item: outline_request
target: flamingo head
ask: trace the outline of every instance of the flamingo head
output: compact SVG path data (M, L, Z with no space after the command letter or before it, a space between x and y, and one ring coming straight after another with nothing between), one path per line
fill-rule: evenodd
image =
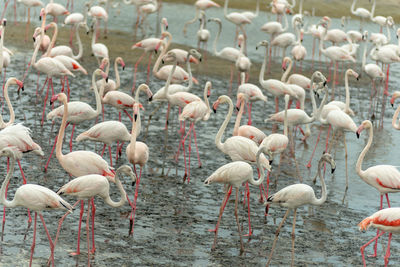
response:
M122 70L126 69L125 68L125 64L122 58L120 56L119 58L118 56L117 61L122 67Z
M400 28L398 28L396 32L396 38L399 39L400 33Z
M207 89L207 98L209 98L211 94L212 85L213 84L209 81L208 80L205 86Z
M136 182L137 178L137 177L132 170L133 169L129 166L127 165L123 165L119 167L116 172L119 173L123 173L131 177L132 182L132 186L134 186Z
M218 18L212 18L208 19L208 22L211 22L212 21L217 23L221 25L222 23L220 19Z
M2 25L5 27L7 23L7 19L4 18L2 21Z
M247 95L243 93L238 93L237 96L236 109L239 110L241 103L249 100L249 99L248 95Z
M218 107L221 102L220 103L220 98L218 98L217 101L214 102L212 106L214 113L216 113Z
M45 10L43 7L40 12L39 19L40 20L42 20L42 17L45 16Z
M17 84L19 88L18 89L18 93L20 89L23 91L24 91L24 87L23 82L17 79L15 79L15 84Z
M330 164L331 166L331 173L335 173L334 172L336 168L336 164L332 156L328 153L323 153L323 154L320 160L323 161L324 161Z
M6 147L0 150L0 157L6 157L10 158L15 159L22 157L22 153L15 147L11 146L13 147Z
M238 47L241 47L243 43L245 38L244 37L241 33L238 37Z
M143 105L137 102L135 102L133 106L133 111L135 123L137 121L138 113L139 115L139 110L140 108L144 110L144 109Z
M189 62L193 63L198 64L198 61L202 62L202 57L201 53L200 53L195 49L190 49L188 53Z
M349 71L349 74L353 75L358 81L359 79L359 74L353 70L351 69L347 70Z
M370 128L372 125L371 121L367 120L364 120L360 126L358 128L356 132L357 137L358 139L360 135L363 130L366 129Z
M173 51L169 51L162 59L162 63L164 64L166 63L175 62L177 59L176 55Z
M268 47L269 45L268 41L266 40L262 40L264 41L259 42L256 47L256 51L260 46L263 46Z
M60 102L67 101L67 96L63 93L58 93L60 94L53 95L50 100L50 104L54 103L57 99Z
M103 70L104 72L105 65L109 63L109 59L107 58L103 58L99 67L99 69Z
M289 64L291 63L291 59L289 57L285 57L282 62L282 70L285 71L286 71L287 67L288 62Z
M394 105L394 101L398 98L400 97L400 91L395 91L392 96L391 100L390 101L392 108Z

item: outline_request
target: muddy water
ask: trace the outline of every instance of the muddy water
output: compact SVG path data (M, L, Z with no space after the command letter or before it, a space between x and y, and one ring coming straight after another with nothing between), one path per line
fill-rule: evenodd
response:
M134 237L128 236L130 206L126 205L118 210L105 206L101 199L97 199L96 226L96 254L91 258L94 265L144 266L159 265L189 266L265 265L276 228L285 212L281 207L270 208L270 216L264 217L264 206L258 202L258 188L251 188L251 213L253 236L245 239L245 253L239 256L239 244L233 212L234 202L230 201L222 219L217 250L211 253L213 234L206 230L214 228L224 193L222 185L214 184L205 188L203 181L216 169L230 160L215 148L214 137L226 113L226 106L221 106L216 114L212 114L209 121L200 123L196 126L203 169L196 168L196 157L193 145L191 184L183 183L183 160L176 164L172 158L179 139L176 109L170 121L169 142L166 156L162 153L165 106L160 110L151 123L146 141L150 149L150 158L141 182ZM349 154L349 190L344 203L342 203L345 181L344 147L341 141L334 150L337 167L334 177L327 173L328 199L324 205L315 209L311 214L307 208L299 209L296 228L296 266L319 265L338 266L361 265L360 246L375 235L373 230L360 234L356 225L365 217L376 211L379 206L379 196L377 191L364 183L355 172L355 162L367 139L367 135L364 131L358 140L354 133L346 133ZM43 96L35 97L37 75L32 70L25 80L25 90L19 98L12 87L9 91L16 110L16 120L31 128L33 139L41 145L46 155L50 153L52 141L58 131L59 123L45 122L44 127L40 126ZM27 217L24 208L8 210L3 243L1 243L1 266L28 265L32 233L31 228L24 241ZM374 144L365 159L364 168L378 164L398 164L397 145L398 133L390 127L390 120L394 110L387 104L383 129L375 129ZM75 250L79 215L79 208L66 219L55 253L56 265L87 265L85 223L82 224L81 256L72 257L67 254ZM47 173L42 172L47 159L25 153L22 163L28 181L56 190L70 179L54 157L51 162ZM311 185L316 169L318 158L324 149L324 144L319 145L310 172L305 166L311 154L317 135L317 127L312 127L313 133L306 144L296 141L296 156L299 162L300 172L304 182ZM351 106L356 114L354 119L357 125L368 118L369 86L350 78L350 89L352 96ZM291 227L292 216L288 216L288 223L282 229L273 261L274 265L290 265ZM86 101L95 107L95 101L90 86L90 78L79 75L71 83L71 99ZM276 189L272 186L271 193L297 181L294 163L287 153L283 159ZM267 104L256 103L253 107L253 124L267 133L271 133L272 125L262 122L274 109L271 98ZM39 231L34 259L34 265L45 265L49 252L48 243L40 222L38 222ZM209 101L214 102L218 95L228 93L226 80L200 76L200 84L194 91L199 92L207 80L213 81L213 91ZM13 58L14 65L6 75L20 77L26 58L24 51L18 51ZM58 219L63 215L63 211L43 212L51 234L55 234ZM127 92L131 85L132 65L121 74L123 92ZM377 259L368 259L368 263L382 265L386 237L379 242ZM391 264L399 262L399 243L396 237L392 240L391 253ZM74 150L83 149L100 152L103 146L88 143L74 143ZM147 117L158 104L149 104L143 99L145 110L142 114L143 125L147 124ZM243 234L247 231L247 209L240 204L240 220L243 226ZM11 196L22 180L17 168L9 190ZM107 106L105 119L118 119L118 111ZM392 68L390 90L394 90L399 74L396 68ZM76 127L75 136L92 126L94 122L90 121ZM124 183L129 196L133 196L135 188L125 178ZM279 160L275 160L271 176L273 182L277 174ZM163 83L153 79L150 84L153 91L161 87ZM84 64L90 73L96 68L93 60ZM392 207L398 205L398 197L395 193L391 198ZM112 199L119 199L119 192L112 186ZM115 166L127 163L125 153ZM345 99L342 82L338 87L343 101ZM130 130L131 125L129 119L123 116L123 121ZM145 81L145 73L139 73L137 81ZM1 172L4 177L6 161L2 159ZM160 175L164 159L167 175ZM228 126L226 136L231 136L233 123ZM60 91L60 83L55 80L55 91ZM70 127L64 142L69 143ZM64 154L69 151L68 145L64 143ZM170 19L170 25L179 24L176 20ZM320 189L319 183L314 187L319 195ZM164 5L164 12L169 13L168 5ZM230 44L232 35L224 38ZM75 202L74 198L66 198L71 203ZM44 78L40 76L40 84L44 83ZM307 101L307 111L312 109ZM144 125L143 133L139 139L144 140ZM326 128L321 136L326 137ZM249 41L254 44L257 40ZM105 157L108 161L107 151Z

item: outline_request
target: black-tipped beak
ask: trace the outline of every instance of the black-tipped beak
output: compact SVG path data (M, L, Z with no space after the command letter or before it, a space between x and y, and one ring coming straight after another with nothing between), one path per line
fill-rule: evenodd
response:
M356 81L359 81L359 77L355 78L358 80Z
M391 103L392 109L394 106L395 105Z
M106 80L106 83L108 83L108 78L109 80L108 75L105 80Z
M32 37L34 42L36 41L35 37Z
M159 52L155 49L154 51L156 55L158 53Z
M24 91L24 86L23 87L22 85L21 90Z
M89 35L89 31L87 31L86 34Z
M6 20L3 20L3 25L6 26L7 22Z
M133 181L132 184L132 186L135 186L136 182L137 181Z
M273 162L273 159L270 159L269 162L270 166Z
M137 114L135 114L134 117L135 123L137 120Z
M49 103L50 101L50 105L54 104L52 103L54 102L50 99Z
M332 175L334 173L336 168L332 168L331 171Z
M357 132L356 131L356 135L359 140L359 138L360 134Z
M165 63L163 59L162 62L163 65Z
M150 96L148 100L150 103L153 99L153 96Z
M241 109L238 107L236 107L236 110L239 111Z
M200 56L199 61L202 62L202 58Z
M40 15L39 18L40 22L42 19L42 17Z
M125 70L125 66L124 67L123 65L122 70Z
M166 30L168 30L168 24L166 27Z
M213 108L214 113L216 113L217 110Z
M327 81L325 80L323 84L325 87L327 85Z
M266 215L268 215L269 209L269 205L266 205L265 212Z

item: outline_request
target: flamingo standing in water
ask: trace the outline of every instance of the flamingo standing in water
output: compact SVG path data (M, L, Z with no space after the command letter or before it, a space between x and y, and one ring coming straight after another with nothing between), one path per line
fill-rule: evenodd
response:
M250 24L252 23L250 19L246 16L243 14L238 12L234 12L228 13L228 6L229 0L225 0L224 9L224 15L225 19L234 24L235 24L236 28L236 33L234 42L236 43L236 40L238 36L239 32L239 26L244 35L246 35L246 33L243 27L246 24Z
M140 130L137 128L141 121L139 109L143 107L137 101L133 106L133 115L131 137L130 143L126 149L126 154L128 161L132 164L134 168L135 174L137 173L136 168L137 163L140 167L140 171L139 175L137 179L137 184L135 190L133 205L130 218L130 234L133 234L134 229L136 206L140 181L144 165L146 165L149 158L149 149L147 145L142 142L136 141L136 132ZM146 84L143 84L138 87L146 87Z
M98 62L98 65L100 65L100 57L101 59L105 58L109 58L109 52L107 46L106 46L102 43L96 43L96 34L93 34L91 44L92 52L96 58ZM96 24L95 31L96 33L97 31L98 26L97 22L97 18L94 18Z
M58 195L69 195L78 198L78 201L72 206L75 207L80 201L81 205L77 243L77 250L69 254L73 256L80 255L80 241L81 225L84 209L84 201L88 200L88 207L86 223L87 237L88 261L88 266L90 266L90 254L94 254L96 250L94 236L94 222L95 212L94 197L98 196L102 198L106 204L114 208L121 207L125 202L127 198L127 195L119 178L120 174L125 174L131 177L132 183L136 183L136 176L128 165L123 165L117 169L115 177L115 183L120 193L121 199L117 202L113 201L110 196L109 189L110 191L110 185L108 179L103 176L95 174L80 176L70 181L61 187L57 192ZM62 224L64 220L69 213L66 213L60 220L58 226L56 237L53 244L57 243ZM89 224L90 216L92 216L92 249L90 249ZM90 215L90 209L92 209L92 214Z
M38 212L50 244L51 257L50 257L52 266L54 266L54 252L55 246L50 235L41 212L44 210L66 209L70 212L72 212L72 206L58 195L54 192L47 188L36 184L25 184L19 187L16 191L13 200L10 201L6 199L6 194L7 188L14 171L15 163L17 158L21 157L20 151L16 151L11 147L0 149L0 157L4 156L9 158L11 162L10 167L4 180L1 187L0 200L4 207L13 208L20 206L27 208L35 212L34 221L34 225L33 242L31 248L31 252L29 266L32 266L36 237L37 216Z
M198 0L195 2L195 6L196 10L195 16L192 20L185 22L183 29L183 32L186 37L187 29L188 25L192 24L196 22L200 15L200 11L204 11L209 8L214 7L219 7L221 6L217 3L211 0Z
M115 76L116 80L109 79L106 81L103 79L101 79L96 82L97 86L97 88L101 88L102 83L104 87L104 94L106 94L110 91L112 91L116 90L120 88L120 77L118 69L118 65L119 63L124 71L125 67L125 63L121 57L117 57L114 62L114 66ZM104 58L101 63L100 68L100 69L104 70L104 66L107 65L105 73L106 73L108 77L109 73L110 65L110 61L109 58Z
M70 32L70 36L69 43L72 48L73 46L72 44L73 34L74 29L76 34L77 39L79 34L78 31L79 25L83 24L86 25L86 12L85 15L84 15L80 13L76 12L67 16L64 20L64 25L72 25ZM78 44L79 46L79 42L78 40Z
M219 215L215 229L209 230L210 232L214 232L214 241L211 249L215 250L217 242L217 238L219 226L223 213L232 191L233 186L236 190L235 207L234 212L238 228L238 232L240 240L240 251L243 252L244 248L242 239L241 226L239 222L238 213L237 209L238 205L239 188L245 181L248 189L248 182L255 186L261 185L265 177L264 168L260 157L263 151L263 147L257 150L256 157L257 168L260 170L261 174L260 178L258 180L254 180L253 175L253 170L252 166L248 163L241 161L237 161L226 164L219 168L204 181L204 184L207 185L214 183L220 183L228 185L223 201L221 205Z
M369 129L369 136L368 141L366 145L362 151L357 161L356 166L356 171L362 180L368 184L374 187L379 191L380 195L380 211L383 207L383 196L385 195L389 209L390 205L388 193L395 193L400 192L400 173L395 166L389 165L377 165L370 167L366 170L362 170L362 164L365 156L372 144L373 138L373 128L372 123L368 120L364 120L357 130L357 138L364 129ZM376 241L374 247L374 252L373 257L377 257L377 240L379 233L379 227L377 231Z
M321 172L324 162L329 163L331 166L332 174L335 170L336 166L335 162L330 154L324 153L319 162L318 169L318 175L320 179L322 189L321 198L316 198L313 188L308 185L304 184L294 184L286 187L280 190L276 193L268 197L266 203L266 212L268 212L269 204L274 204L278 205L282 207L288 208L282 220L277 229L267 264L268 267L271 262L274 250L280 231L280 230L284 223L291 210L294 210L293 220L292 239L291 266L294 266L294 255L295 233L296 218L297 212L297 208L301 206L308 205L320 206L326 201L327 197L327 191L325 182Z
M381 236L386 232L390 233L389 234L388 243L385 256L384 257L385 267L389 264L390 250L390 245L392 237L392 233L398 233L400 230L400 208L386 208L374 213L370 216L361 221L358 225L360 231L365 231L372 226L382 231L381 233L369 241L364 245L360 248L364 267L366 266L365 255L364 251L366 247Z
M352 14L358 17L360 17L360 31L362 31L362 28L364 21L371 18L371 12L364 8L358 7L356 10L355 7L357 0L353 0L353 2L351 6L351 10L350 10ZM377 0L374 0L373 9L375 9L376 2L375 1Z
M27 20L25 34L25 43L27 40L28 34L30 22L30 16L31 18L30 12L31 8L38 7L44 7L44 5L42 1L38 0L18 0L18 2L20 2L28 9L27 16Z
M72 124L72 129L70 141L70 152L72 152L72 146L73 136L76 124L95 119L101 112L101 102L100 97L95 81L97 75L102 75L104 79L107 79L106 74L99 69L98 69L93 72L92 79L92 84L96 100L96 108L95 110L89 105L85 102L79 101L73 101L68 103L68 107L67 120L68 124ZM50 112L47 116L47 120L54 120L64 117L65 107L62 105ZM52 150L45 166L44 171L47 171L48 166L53 153L55 148L58 141L58 136L54 139L54 144ZM112 164L112 162L109 163Z

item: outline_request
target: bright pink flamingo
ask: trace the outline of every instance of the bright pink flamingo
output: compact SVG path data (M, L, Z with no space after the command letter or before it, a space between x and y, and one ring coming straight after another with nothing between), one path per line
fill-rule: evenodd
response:
M68 103L68 112L67 119L68 125L72 124L72 129L70 141L70 152L72 152L72 146L73 136L76 124L79 124L86 121L95 119L101 112L101 102L99 94L95 82L95 77L98 75L102 75L105 79L107 78L105 73L99 69L98 69L93 72L92 79L92 84L95 96L96 102L96 109L93 109L90 105L85 102L79 101L73 101ZM47 120L55 121L57 119L63 118L65 110L63 105L62 105L50 112L47 116ZM45 166L44 171L46 171L55 148L59 137L55 137L54 144L52 150Z
M135 90L136 82L136 75L138 66L141 61L146 54L149 54L149 56L147 68L147 83L148 83L150 71L150 65L153 53L153 52L157 53L159 51L155 48L157 48L160 42L162 42L161 38L157 38L151 37L152 38L147 38L140 41L134 44L131 48L132 50L137 49L139 48L144 50L143 54L142 54L136 62L134 68L134 80L132 90L133 91ZM162 32L169 29L168 28L168 23L166 18L161 19L161 26ZM162 47L159 49L162 50Z
M82 141L87 140L104 143L103 149L101 155L102 157L107 146L109 151L110 161L110 165L112 165L111 143L116 142L123 142L119 148L117 145L117 150L116 161L122 148L124 142L130 141L131 137L129 132L124 124L118 121L105 121L95 125L88 130L84 132L77 136L76 141L78 142Z
M248 183L256 186L261 185L263 181L265 176L263 164L261 162L262 158L260 157L262 153L262 147L257 152L256 159L257 167L260 171L261 175L258 180L254 180L253 175L253 168L249 163L241 161L237 161L229 163L224 165L219 168L204 181L204 184L207 185L214 183L221 183L227 185L226 190L225 196L221 205L219 215L215 229L209 230L210 232L214 232L214 241L211 250L215 250L217 242L217 238L219 226L223 213L232 191L233 186L236 190L235 207L234 212L238 228L238 232L240 240L240 251L244 253L244 248L242 239L241 226L239 222L238 213L237 209L238 205L239 187L241 187L243 183L246 183L246 187L248 188ZM250 216L249 218L249 224L250 222Z
M185 159L186 157L185 153L185 142L187 137L189 136L188 155L189 155L188 172L187 177L189 183L190 179L190 166L191 144L191 135L193 134L198 158L199 168L203 167L202 166L199 155L196 133L195 128L195 124L199 121L206 121L210 118L211 111L208 99L209 95L212 85L210 81L208 81L205 86L204 95L204 100L196 100L189 103L183 108L182 112L179 116L179 121L185 121L187 120L191 122L190 127L186 135L182 141L182 147L184 154ZM184 181L186 178L186 170L185 174ZM186 169L186 164L185 165L185 171ZM184 162L186 163L186 158Z
M395 166L389 165L378 165L370 167L366 170L362 170L362 166L363 160L371 145L373 140L373 130L372 123L368 120L364 120L356 132L358 138L363 129L369 129L369 136L368 141L366 145L360 155L357 161L356 168L357 173L363 181L370 185L374 187L379 191L380 195L380 211L383 207L383 196L385 195L389 209L390 205L388 193L395 193L400 192L400 173ZM377 233L376 240L374 248L374 253L372 257L377 257L377 240L379 232L379 227Z
M132 127L130 144L126 147L126 155L129 162L134 165L133 166L136 174L136 164L140 165L140 172L137 181L134 198L133 205L130 218L130 234L133 234L134 230L135 217L136 207L137 200L139 187L142 171L149 158L149 149L147 145L142 142L136 141L136 133L138 130L137 126L140 121L140 114L139 110L141 107L140 103L136 102L133 106L133 113L134 119L132 122ZM148 86L143 84L140 86Z
M233 104L230 98L226 95L222 95L214 102L213 107L214 112L216 113L216 110L221 103L227 103L229 107L228 112L224 121L217 133L215 140L216 145L219 150L230 157L232 161L244 161L252 164L256 164L256 156L258 149L258 145L253 141L245 137L241 136L234 136L230 137L222 144L222 136L232 116L233 110ZM270 170L270 163L264 155L259 159L264 169ZM251 227L250 222L250 210L249 201L250 193L247 185L246 185L248 205L249 229L249 236L252 235Z
M385 267L389 264L390 250L390 245L392 237L392 233L398 233L400 228L400 208L386 208L376 212L370 216L361 221L358 225L360 231L365 231L372 226L378 229L378 233L381 229L381 233L369 241L364 245L360 248L364 267L366 266L365 255L364 251L366 247L374 241L375 241L386 232L390 233L389 234L388 243L385 256L384 257Z
M13 174L16 160L21 152L13 150L10 146L1 150L0 151L0 156L6 156L11 160L10 167L4 180L1 187L1 203L8 208L14 208L20 206L27 208L35 212L34 221L34 225L33 242L31 248L31 252L29 266L32 266L33 255L35 246L36 236L37 215L38 213L50 244L51 257L50 255L52 266L54 266L54 250L55 246L50 235L41 212L45 210L67 209L71 213L72 209L71 205L54 192L47 188L36 184L25 184L19 187L16 191L13 200L10 201L6 199L6 193L8 185Z
M60 188L57 192L58 196L63 194L72 196L77 198L79 200L72 206L75 207L80 201L81 205L77 243L77 250L69 254L73 256L80 255L80 241L81 225L84 209L84 202L86 199L88 203L86 224L87 238L88 260L88 266L90 266L90 254L94 254L96 250L94 236L94 228L95 210L94 197L97 196L101 197L106 204L114 208L121 207L125 202L127 198L127 195L119 178L120 174L125 174L131 177L133 183L136 183L136 176L128 165L123 165L117 169L115 177L115 183L120 193L121 199L117 202L112 200L109 193L110 187L109 181L106 177L96 174L86 175L75 178ZM54 244L57 243L62 224L64 220L69 213L67 213L60 219ZM92 247L90 250L89 221L91 215L92 222ZM90 215L90 210L91 208L92 214Z
M292 235L292 239L291 266L294 266L294 256L295 234L295 230L297 210L298 207L306 205L321 206L325 202L327 198L327 194L326 185L323 177L321 172L324 162L331 164L332 174L335 170L336 166L335 162L330 154L324 153L319 162L318 169L318 175L320 179L322 189L321 198L316 198L313 188L308 185L299 183L288 186L280 190L276 193L268 197L268 198L265 204L267 205L266 212L268 212L269 204L274 204L278 205L282 207L288 208L282 220L277 229L267 264L268 267L272 259L273 253L280 231L280 230L284 223L291 210L294 210L293 221Z

